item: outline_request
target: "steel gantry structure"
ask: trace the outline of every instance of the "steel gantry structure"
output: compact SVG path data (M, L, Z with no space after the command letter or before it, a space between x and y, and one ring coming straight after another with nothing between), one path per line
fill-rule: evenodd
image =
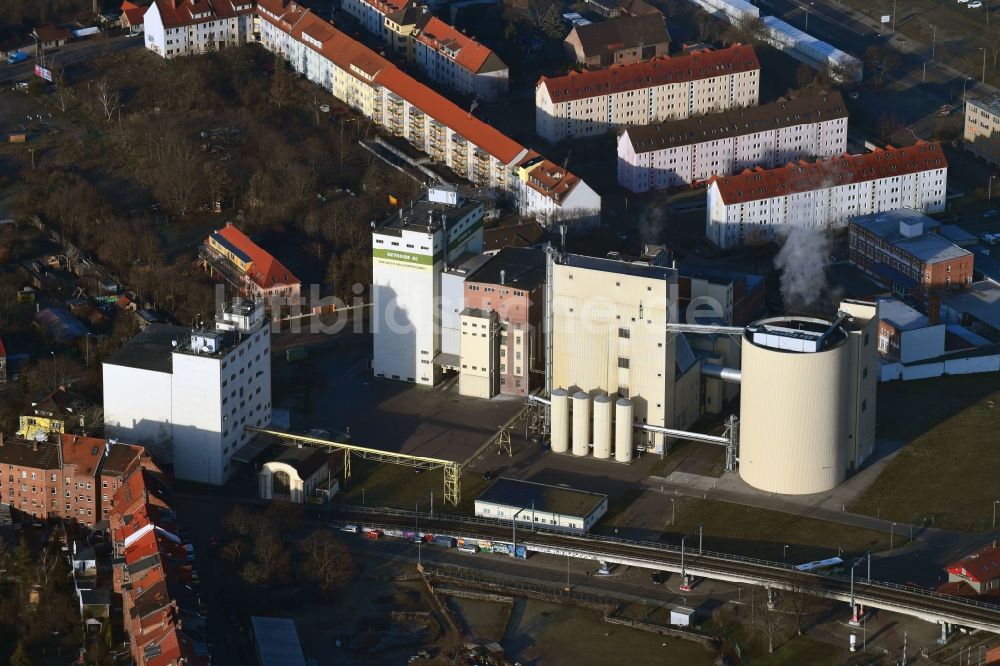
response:
M461 472L464 466L459 462L436 458L381 450L363 446L349 442L339 442L307 435L301 435L278 430L246 426L247 431L273 436L288 444L307 444L324 447L331 451L340 450L344 452L344 477L345 483L351 478L351 455L364 459L400 465L423 470L443 469L444 502L457 507L461 499Z

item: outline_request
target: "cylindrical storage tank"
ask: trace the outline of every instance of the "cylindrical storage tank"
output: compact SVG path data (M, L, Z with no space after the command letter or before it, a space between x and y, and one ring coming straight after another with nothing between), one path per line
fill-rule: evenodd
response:
M613 405L610 397L606 395L597 395L593 401L593 429L593 454L595 458L608 460L611 456L612 442L612 419Z
M572 434L572 453L576 456L586 456L589 452L590 436L590 397L587 393L580 391L573 395Z
M633 454L633 404L629 399L621 398L616 402L615 417L615 458L617 462L627 463L631 462Z
M848 405L850 398L850 346L847 333L839 326L831 329L831 323L820 319L779 317L767 319L747 327L742 348L739 466L740 475L749 485L767 492L797 495L828 492L845 479L848 448Z
M558 388L552 391L550 408L551 412L551 437L550 446L552 451L556 453L567 453L570 447L569 394L565 389Z

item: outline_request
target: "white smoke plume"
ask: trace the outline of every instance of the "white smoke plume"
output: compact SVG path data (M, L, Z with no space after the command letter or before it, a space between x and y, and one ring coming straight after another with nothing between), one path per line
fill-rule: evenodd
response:
M661 205L653 203L646 207L640 217L638 227L640 242L644 244L660 244L666 216L664 208Z
M791 227L784 239L784 243L775 258L775 265L781 272L780 287L786 311L800 311L815 308L823 298L828 286L826 273L830 263L831 243L825 231L804 227Z

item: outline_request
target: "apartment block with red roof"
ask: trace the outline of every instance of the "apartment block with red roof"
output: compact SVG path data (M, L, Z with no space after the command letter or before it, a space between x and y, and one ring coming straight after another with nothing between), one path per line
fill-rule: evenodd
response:
M791 163L774 169L748 169L737 175L710 178L707 194L706 236L720 248L727 249L749 244L772 241L796 227L823 229L835 225L846 225L851 218L905 207L931 213L944 211L947 179L947 161L939 143L919 142L913 146L881 150L859 155L848 155L810 162Z
M509 68L494 52L438 18L431 16L423 26L412 32L412 38L415 42L414 55L416 64L431 80L461 94L472 95L487 100L492 100L507 92L509 84Z
M384 58L347 35L293 0L256 0L252 37L264 48L283 57L293 69L394 135L403 138L438 162L450 168L459 177L481 186L511 192L516 196L525 189L518 187L517 167L530 157L527 149L425 85L421 84ZM563 218L571 217L563 209L562 196L548 198ZM163 45L147 37L147 47L162 54ZM171 0L181 4L192 0ZM158 0L158 6L169 0Z
M220 277L236 289L241 296L257 299L269 300L277 297L296 298L300 295L301 281L273 256L255 243L230 222L223 228L209 235L199 253L203 263L212 274Z
M542 138L552 142L570 138L597 136L623 125L644 125L671 119L680 119L711 112L757 105L759 100L760 64L752 46L737 44L725 49L699 52L671 58L660 58L585 72L574 72L558 77L541 77L536 85L536 131Z
M384 20L386 16L405 10L414 4L409 0L342 0L341 9L357 20L366 31L387 41L389 32Z
M221 49L230 46L237 46L247 43L253 31L253 0L155 0L143 16L146 48L167 59Z

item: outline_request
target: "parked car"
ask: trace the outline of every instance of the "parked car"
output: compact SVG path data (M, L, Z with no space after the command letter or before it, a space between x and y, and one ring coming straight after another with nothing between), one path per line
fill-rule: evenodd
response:
M656 585L663 585L667 581L669 577L669 573L660 571L656 571L651 574L651 582Z
M488 470L483 473L482 478L487 481L491 480L495 478L495 471L493 470Z
M358 525L348 524L339 529L343 532L356 534L359 533L360 529Z
M967 7L975 9L980 8L984 5L983 4L980 0L974 0L967 5L969 6Z
M596 575L607 576L611 574L617 567L617 565L612 563L602 563L600 568L596 571Z
M21 51L16 51L9 54L7 60L7 64L14 64L22 62L28 60L28 55Z

